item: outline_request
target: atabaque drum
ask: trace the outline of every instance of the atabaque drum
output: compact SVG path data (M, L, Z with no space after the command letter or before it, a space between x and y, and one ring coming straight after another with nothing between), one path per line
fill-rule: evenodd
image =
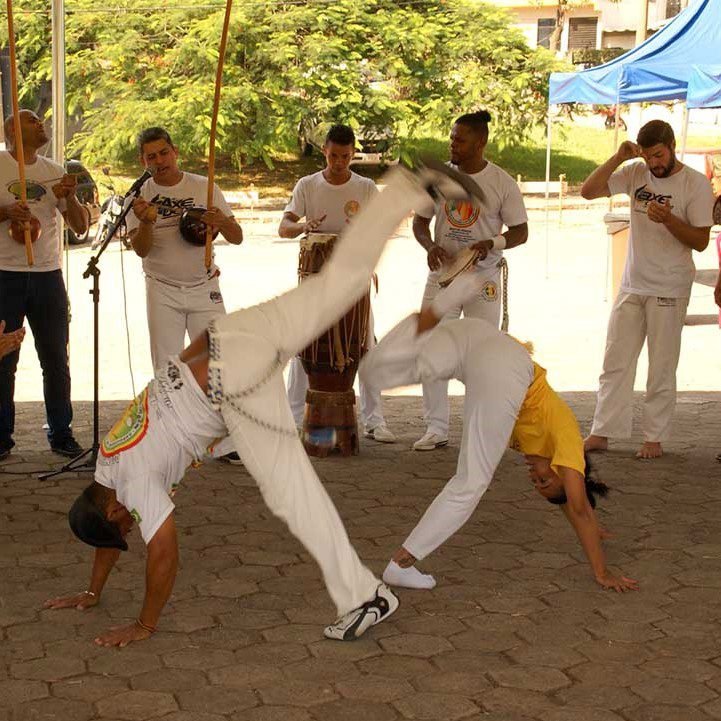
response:
M353 385L361 358L367 352L370 308L370 286L368 292L337 322L298 354L308 378L309 388L307 392L302 435L304 445L309 455L323 457L338 451L343 457L359 453L358 432ZM320 271L331 254L338 235L323 233L311 233L301 239L298 270L299 282Z

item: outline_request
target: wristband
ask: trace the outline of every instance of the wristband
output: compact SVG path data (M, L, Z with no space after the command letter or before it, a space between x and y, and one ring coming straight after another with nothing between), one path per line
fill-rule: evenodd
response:
M136 618L136 624L142 629L147 631L152 634L156 632L156 628L148 625L142 622L140 618Z
M501 250L506 248L507 240L505 236L501 234L499 234L490 239L492 244L491 249L496 250Z

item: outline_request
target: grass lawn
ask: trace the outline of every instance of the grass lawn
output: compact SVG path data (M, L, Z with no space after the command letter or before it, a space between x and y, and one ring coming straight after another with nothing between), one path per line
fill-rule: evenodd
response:
M614 131L567 123L554 124L551 166L551 179L556 180L561 173L565 174L567 182L572 185L580 185L592 170L607 159L613 151ZM273 170L260 163L244 167L239 174L233 167L216 167L216 179L222 189L248 189L252 185L261 192L261 197L289 197L293 187L299 178L323 168L325 159L318 152L310 157L301 157L277 161ZM546 151L545 128L537 128L529 141L522 145L500 149L491 141L485 155L514 177L521 175L524 180L544 180ZM448 158L447 135L402 140L403 157L414 157L421 153L430 153L442 158ZM721 137L717 134L708 136L688 136L687 147L721 147ZM377 180L385 170L372 166L353 166L354 171ZM204 164L184 161L183 168L206 175L207 170ZM139 170L127 168L118 171L117 178L129 181ZM619 141L626 139L625 133L620 132Z

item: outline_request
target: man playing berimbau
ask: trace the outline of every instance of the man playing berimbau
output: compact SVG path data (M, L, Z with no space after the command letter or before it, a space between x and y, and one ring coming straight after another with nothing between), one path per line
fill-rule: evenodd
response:
M361 216L342 238L322 272L285 294L263 304L217 318L190 346L157 369L156 376L104 440L95 480L76 501L69 514L70 526L80 539L97 548L88 590L46 602L46 608L87 608L97 604L107 579L121 552L127 548L125 537L136 523L147 545L146 592L137 620L98 636L95 643L106 646L121 646L150 637L173 588L178 565L178 543L171 495L190 463L201 458L213 438L229 433L246 469L253 475L269 509L283 521L318 562L339 619L324 630L328 638L351 641L395 611L399 599L362 564L349 541L339 515L314 470L298 438L283 383L282 370L288 360L346 312L366 290L385 243L410 210L429 196L467 197L449 169L437 172L426 169L416 176L398 168L389 174L387 188L361 211Z

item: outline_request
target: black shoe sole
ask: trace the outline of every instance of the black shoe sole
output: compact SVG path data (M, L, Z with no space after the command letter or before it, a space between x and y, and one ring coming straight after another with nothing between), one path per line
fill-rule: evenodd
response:
M84 450L80 449L80 450L76 452L72 452L66 451L62 449L54 448L51 447L51 451L59 455L72 459L77 457L83 454Z

